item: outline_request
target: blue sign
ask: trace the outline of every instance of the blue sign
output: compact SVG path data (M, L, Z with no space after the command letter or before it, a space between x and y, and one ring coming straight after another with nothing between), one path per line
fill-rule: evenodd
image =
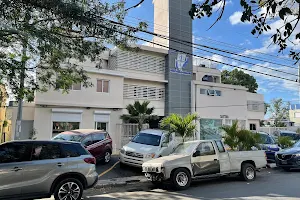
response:
M186 54L182 53L178 53L177 58L176 60L175 58L175 68L170 70L170 72L175 73L187 75L190 75L191 73L192 72L184 71L184 70L186 67L188 63L189 59Z

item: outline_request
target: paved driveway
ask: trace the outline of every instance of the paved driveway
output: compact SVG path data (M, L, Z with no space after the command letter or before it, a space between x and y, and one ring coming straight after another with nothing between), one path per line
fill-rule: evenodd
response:
M106 164L105 165L101 163L97 164L97 171L99 175L99 179L102 180L116 178L129 177L134 176L138 176L143 175L141 168L130 167L122 168L121 170L119 163L118 164L119 158L119 156L117 155L113 155L111 160L110 163Z

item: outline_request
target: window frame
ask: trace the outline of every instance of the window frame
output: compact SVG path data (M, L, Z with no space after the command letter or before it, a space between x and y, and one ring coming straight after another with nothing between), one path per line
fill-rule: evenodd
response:
M249 125L249 129L252 131L256 131L257 129L257 124L253 123L250 123ZM254 127L256 129L251 128Z
M215 140L215 143L217 148L220 154L221 153L225 153L226 151L225 147L221 140ZM218 148L221 146L223 148L221 151L220 148ZM218 143L221 145L219 146Z
M85 147L87 147L93 144L94 144L94 142L92 134L90 134L86 135L81 141L81 144ZM91 144L87 145L83 144L83 142L86 138L90 137L91 137Z
M207 142L201 142L196 149L198 150L196 151L200 151L200 156L199 154L200 157L205 156L215 156L217 154L216 151L215 147L214 146L213 142L209 141ZM206 143L210 143L212 147L213 153L213 155L211 151L211 154L205 154L203 155L202 151L198 149L201 145L205 144ZM201 149L203 149L202 147Z
M33 161L40 161L49 160L60 159L65 158L63 149L62 148L61 144L48 142L37 142L33 143L32 149L31 158L30 160ZM39 154L39 159L37 160L33 160L34 147L35 149L38 146L42 146L44 145L57 145L60 151L60 156L56 158L51 159L47 158L49 159L40 159L40 155Z
M0 145L1 146L5 148L5 146L12 145L13 145L16 151L17 148L15 147L16 143L18 145L25 146L25 144L28 145L32 146L30 148L32 149L29 149L30 151L29 155L26 156L28 156L27 160L18 161L8 162L3 162L3 164L19 163L28 162L30 162L32 159L33 144L32 143L24 142L14 142L10 143L5 143ZM0 165L2 163L1 161Z
M110 93L110 80L106 79L97 79L96 82L96 92L99 93L106 93L106 94ZM108 85L107 92L104 92L104 82L108 82ZM102 85L101 91L98 90L98 81L101 81L102 82L101 87Z

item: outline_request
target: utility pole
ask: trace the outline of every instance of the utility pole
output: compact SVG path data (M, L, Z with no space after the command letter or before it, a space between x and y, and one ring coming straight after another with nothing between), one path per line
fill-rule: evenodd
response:
M26 68L27 54L26 56L27 48L27 39L24 41L23 41L21 66L20 79L20 83L18 99L18 109L16 123L15 129L14 140L19 140L20 138L22 121L23 105L23 98L24 88L25 76Z

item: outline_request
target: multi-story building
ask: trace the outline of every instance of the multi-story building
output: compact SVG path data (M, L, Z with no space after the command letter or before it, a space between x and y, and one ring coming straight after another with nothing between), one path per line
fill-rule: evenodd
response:
M293 121L295 125L298 126L300 125L300 104L292 104L290 106L289 115L289 119L292 123Z
M154 36L153 41L157 45L149 46L140 46L139 52L128 52L117 49L103 53L101 63L86 62L78 64L86 70L94 86L86 89L80 84L73 85L69 94L63 94L59 91L50 90L45 93L37 93L35 99L34 114L32 120L34 120L34 127L37 133L37 139L49 139L53 136L65 130L95 128L109 131L115 145L120 148L120 133L117 128L122 122L120 116L126 113L125 107L136 100L149 100L151 106L155 107L154 114L163 117L172 113L185 114L195 112L199 115L197 138L203 133L202 137L218 137L219 127L223 124L231 124L233 120L239 120L241 126L254 130L258 128L259 122L264 116L263 95L248 93L246 87L221 84L221 72L210 64L202 63L193 67L192 45L178 43L173 40L164 40ZM182 1L178 0L154 0L154 20L156 25L163 25L169 28L169 36L173 38L192 42L192 21L188 13L191 4L191 0ZM155 32L160 33L160 28L154 27ZM162 9L170 12L161 12Z

